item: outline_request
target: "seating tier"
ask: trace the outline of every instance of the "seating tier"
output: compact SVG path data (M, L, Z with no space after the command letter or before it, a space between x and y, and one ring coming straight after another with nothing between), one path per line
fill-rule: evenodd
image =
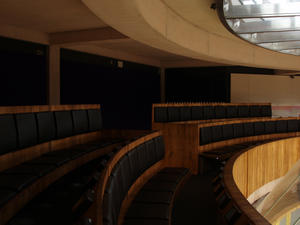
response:
M190 104L153 104L153 122L156 123L177 122L180 121L205 120L221 119L238 118L263 117L272 117L271 104L233 104L227 103L215 104L217 103L207 104L192 103Z

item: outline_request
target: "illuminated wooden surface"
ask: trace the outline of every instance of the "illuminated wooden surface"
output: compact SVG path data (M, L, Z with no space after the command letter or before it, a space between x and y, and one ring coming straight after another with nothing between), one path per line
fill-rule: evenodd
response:
M266 219L255 210L247 200L247 197L256 190L266 184L285 175L300 158L300 137L293 137L259 145L250 149L238 153L227 162L224 171L224 181L226 189L236 204L248 217L253 223L261 225L270 224Z

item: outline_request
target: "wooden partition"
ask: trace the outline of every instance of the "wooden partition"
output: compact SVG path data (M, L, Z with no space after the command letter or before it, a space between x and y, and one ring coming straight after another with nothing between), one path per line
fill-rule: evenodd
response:
M254 225L271 225L262 215L257 212L247 200L248 196L255 191L266 184L285 175L300 158L300 137L294 137L271 142L257 146L239 153L238 153L227 162L224 171L224 179L225 187L234 202L237 206L249 219Z
M96 194L97 194L97 206L95 209L94 215L97 215L96 222L95 224L99 225L103 225L103 206L104 194L108 179L114 167L123 156L136 147L154 138L162 135L161 131L157 131L142 137L125 146L114 155L110 160L102 173L101 177L98 183ZM127 210L135 196L148 180L155 174L165 166L164 160L160 160L153 165L149 168L140 176L137 179L131 186L125 198L122 203L119 216L118 223L120 225L122 224L125 215Z
M264 140L269 140L275 138L282 138L298 136L300 132L277 133L237 138L225 140L203 145L201 145L200 140L200 129L204 127L212 127L222 125L239 123L260 122L268 121L291 120L297 120L300 118L294 118L251 118L240 120L240 119L218 122L200 122L194 121L182 122L164 123L156 124L156 129L162 130L164 136L166 148L166 162L167 166L179 167L183 167L190 168L195 175L198 171L198 158L201 153L215 149L236 144Z

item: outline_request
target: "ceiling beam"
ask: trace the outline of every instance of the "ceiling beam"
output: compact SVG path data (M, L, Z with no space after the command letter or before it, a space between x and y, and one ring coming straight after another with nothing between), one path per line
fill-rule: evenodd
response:
M86 30L72 31L54 33L50 33L49 36L49 40L51 45L73 45L85 43L89 42L102 41L120 39L129 39L129 38L116 30L110 27L106 27L102 28L99 28Z

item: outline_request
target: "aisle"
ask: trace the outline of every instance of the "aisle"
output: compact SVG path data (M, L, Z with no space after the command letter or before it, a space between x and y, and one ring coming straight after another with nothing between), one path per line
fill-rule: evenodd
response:
M219 218L220 218L219 214L217 210L217 206L210 181L214 175L195 175L190 178L184 186L176 198L173 209L172 216L172 225L194 225L198 224L209 225L220 225Z

